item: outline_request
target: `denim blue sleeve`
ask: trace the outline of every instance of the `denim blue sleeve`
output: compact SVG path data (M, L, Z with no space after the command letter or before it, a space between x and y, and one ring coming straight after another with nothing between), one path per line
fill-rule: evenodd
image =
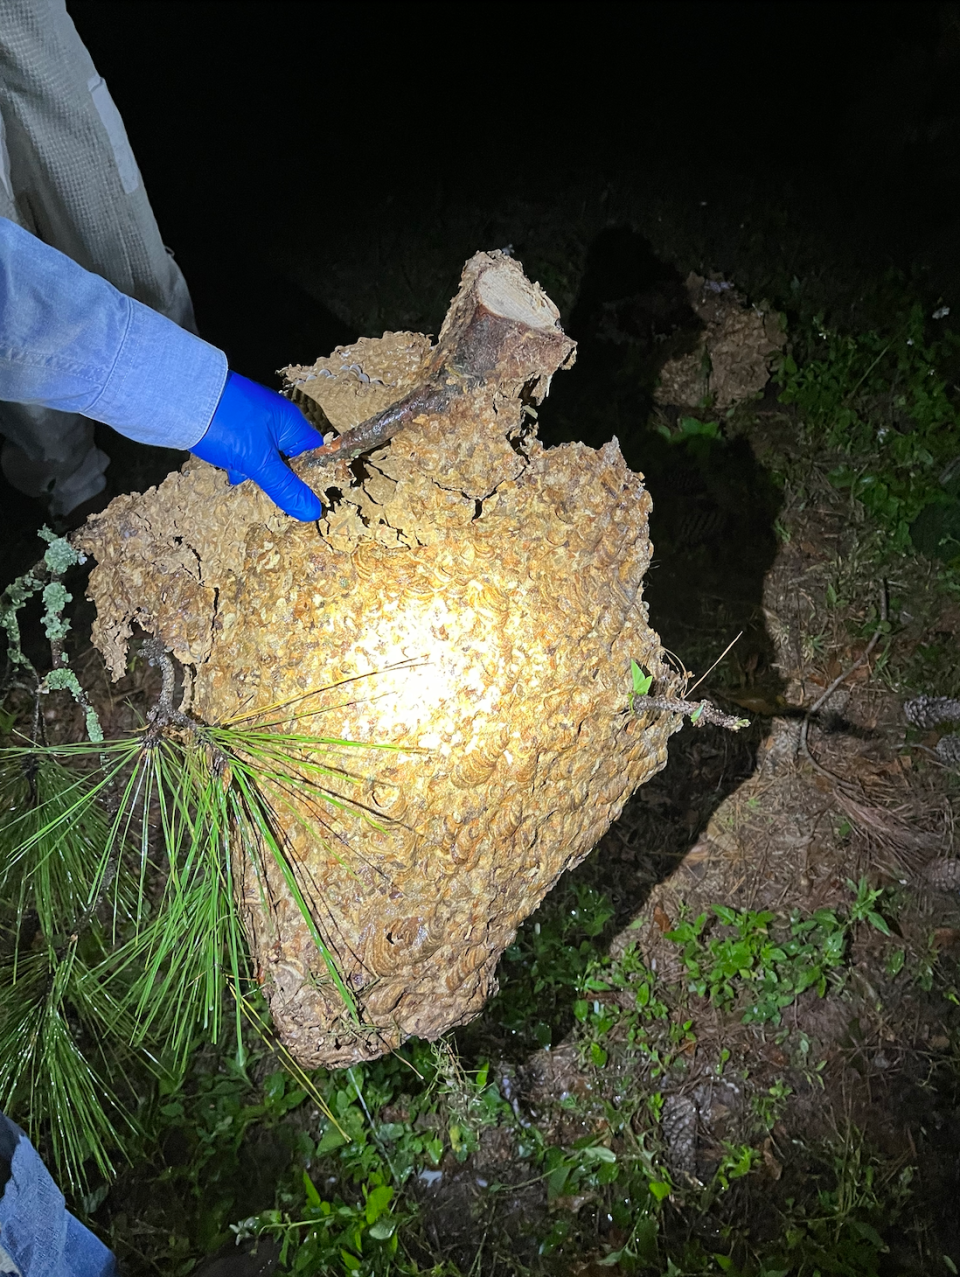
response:
M188 449L202 438L213 416L226 382L227 362L225 354L129 296L8 220L0 217L0 400L35 404L84 415L109 425L125 436L148 444Z
M12 1150L9 1163L3 1166L7 1176L0 1201L0 1271L26 1277L117 1277L116 1261L111 1251L73 1216L67 1212L62 1194L24 1133L9 1119L0 1113L0 1124Z

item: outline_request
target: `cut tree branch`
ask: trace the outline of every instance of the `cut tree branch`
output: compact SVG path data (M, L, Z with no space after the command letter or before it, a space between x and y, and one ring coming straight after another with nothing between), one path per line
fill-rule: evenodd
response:
M542 379L542 368L571 363L575 345L559 328L554 310L540 289L524 277L522 269L501 251L487 254L472 286L457 297L442 327L430 368L424 380L406 397L305 456L297 471L302 477L341 458L353 458L379 447L417 418L443 415L453 399L475 391L495 369L497 386L543 381L543 389L533 397L539 403L549 382Z

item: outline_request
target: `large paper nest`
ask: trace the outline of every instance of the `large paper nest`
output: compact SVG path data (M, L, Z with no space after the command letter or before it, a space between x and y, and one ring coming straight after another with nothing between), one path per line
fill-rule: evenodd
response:
M380 828L344 813L318 826L314 805L280 813L298 883L361 1015L359 1026L348 1014L279 869L268 863L263 885L250 863L241 865L241 899L253 960L282 1040L304 1066L340 1065L375 1057L412 1035L430 1038L477 1015L494 990L496 961L561 873L587 856L636 788L662 767L677 716L629 711L631 658L646 668L664 693L674 684L640 592L649 558L649 496L613 441L596 451L576 442L546 451L535 437L535 410L556 371L574 358L552 303L509 257L493 252L471 258L436 347L419 334L391 333L341 348L312 367L287 369L290 391L330 433L330 447L292 463L329 504L319 526L287 519L251 482L231 489L224 473L195 459L147 494L119 497L76 538L98 562L89 585L98 613L93 636L116 678L123 673L133 623L160 638L195 677L194 713L209 723L287 703L316 711L296 729L361 742L397 742L419 752L356 751L336 761L362 783L339 790L371 812Z

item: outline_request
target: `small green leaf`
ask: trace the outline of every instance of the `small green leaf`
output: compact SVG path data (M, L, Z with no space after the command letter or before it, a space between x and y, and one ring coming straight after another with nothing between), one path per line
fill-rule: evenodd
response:
M852 1226L864 1239L868 1241L880 1251L884 1250L885 1248L882 1238L877 1231L872 1225L865 1221L851 1220Z
M888 923L881 915L874 911L868 911L866 915L871 924L885 935L890 936L891 932Z
M367 1224L374 1225L388 1207L393 1198L394 1192L393 1187L386 1185L380 1185L368 1191L365 1209Z
M719 424L715 422L703 422L696 418L690 417L683 417L680 422L681 435L676 437L704 436L708 438L720 438Z
M303 1184L306 1197L309 1204L316 1207L320 1206L322 1200L319 1193L307 1171L303 1171Z
M645 675L635 660L631 660L631 671L634 695L646 695L651 687L653 681L653 677L650 673Z
M346 1141L342 1133L337 1127L330 1125L324 1133L316 1147L316 1155L321 1156L342 1146Z
M611 1164L617 1162L616 1154L610 1149L602 1145L592 1145L582 1149L581 1154L584 1158L588 1160Z
M671 1187L669 1183L661 1181L649 1181L648 1186L651 1193L657 1201L662 1201L669 1197L671 1191Z

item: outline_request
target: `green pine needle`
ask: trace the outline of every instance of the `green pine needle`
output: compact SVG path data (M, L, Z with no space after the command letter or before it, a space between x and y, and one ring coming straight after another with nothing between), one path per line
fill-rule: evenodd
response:
M46 1147L57 1171L73 1187L83 1186L91 1166L108 1179L114 1172L113 1152L137 1133L130 1112L150 1074L181 1075L198 1037L215 1042L222 1034L224 1013L232 1007L240 1052L245 1018L260 1026L248 1000L256 994L234 882L235 854L246 856L261 884L272 860L299 909L345 1012L359 1026L361 1014L303 892L283 827L295 820L323 844L342 840L336 825L349 817L383 828L371 813L344 793L361 782L345 764L355 742L276 729L292 720L263 723L248 715L234 726L159 729L153 725L123 740L43 747L27 743L0 749L0 1103Z

